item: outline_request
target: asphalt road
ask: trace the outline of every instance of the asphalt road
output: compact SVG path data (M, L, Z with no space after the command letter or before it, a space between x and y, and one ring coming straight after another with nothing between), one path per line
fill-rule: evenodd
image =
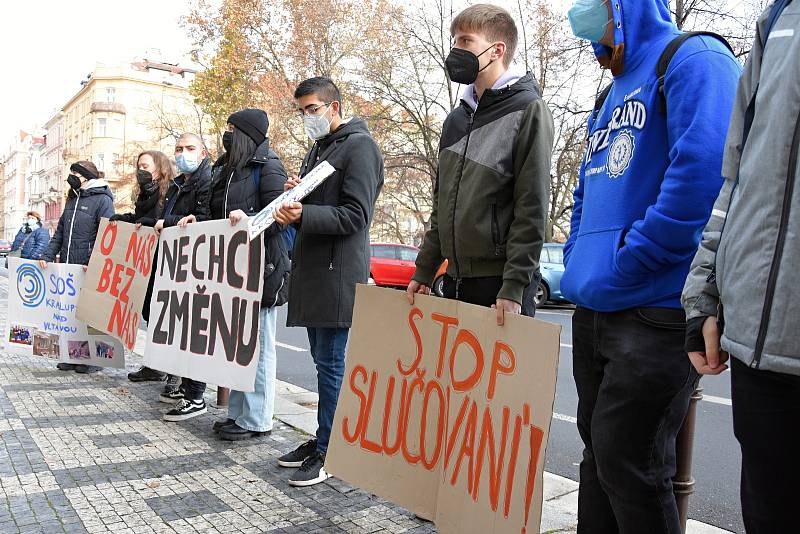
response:
M736 532L744 532L738 498L740 452L732 431L730 399L730 376L727 372L717 377L704 377L701 383L706 398L698 404L697 430L695 440L693 473L696 480L696 490L690 501L690 518ZM574 421L577 409L577 395L572 376L572 355L571 308L551 307L538 311L536 318L562 326L561 347L554 415L547 451L546 470L578 481L578 467L583 447ZM278 343L278 378L313 391L317 390L315 369L310 356L305 329L285 327L286 306L279 311L277 339Z
M717 377L704 377L701 383L705 397L698 405L697 429L695 438L693 472L696 482L695 492L690 499L690 518L739 533L744 532L739 503L740 452L732 430L730 399L730 376L727 372ZM578 481L578 467L583 447L575 423L577 395L572 376L572 341L571 322L572 310L566 307L549 307L537 312L536 318L562 326L561 347L554 412L547 451L546 470ZM286 306L279 309L277 340L278 344L278 378L313 391L317 390L315 369L310 356L305 329L285 327ZM1 262L0 277L9 275Z

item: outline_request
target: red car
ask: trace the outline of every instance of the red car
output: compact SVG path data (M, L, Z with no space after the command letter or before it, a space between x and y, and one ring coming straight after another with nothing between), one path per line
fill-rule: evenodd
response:
M0 257L4 257L8 255L11 250L12 245L10 241L4 240L0 240Z
M419 249L413 246L400 244L374 243L371 247L371 269L370 280L379 286L406 288L411 280L416 268L415 262Z

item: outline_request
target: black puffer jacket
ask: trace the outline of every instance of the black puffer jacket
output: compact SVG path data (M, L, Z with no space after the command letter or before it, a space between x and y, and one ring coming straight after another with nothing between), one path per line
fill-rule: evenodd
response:
M287 174L276 153L269 148L269 140L265 140L257 149L245 167L223 177L223 158L218 159L212 168L211 191L208 200L208 209L211 219L224 219L233 211L240 209L248 215L254 215L283 193L283 186L287 179ZM283 305L288 301L290 265L287 249L280 233L284 227L275 223L262 233L265 243L265 278L262 299L262 307L271 307ZM257 187L253 169L260 165L260 188Z
M106 182L100 178L85 183L75 196L71 195L68 199L54 235L46 251L42 254L41 259L48 262L53 262L58 254L61 263L88 265L91 254L95 241L101 218L110 218L114 213L114 197Z
M160 210L159 202L161 198L161 191L157 183L153 182L146 188L140 187L138 196L135 202L133 213L115 214L110 220L120 221L133 224L141 222L143 225L156 218Z
M303 211L293 251L292 270L287 325L326 328L350 328L352 321L356 284L367 283L370 263L369 242L369 229L373 216L375 202L383 185L384 175L383 158L364 121L354 117L334 132L316 143L304 160L302 171L303 176L319 163L326 160L337 170L303 201Z

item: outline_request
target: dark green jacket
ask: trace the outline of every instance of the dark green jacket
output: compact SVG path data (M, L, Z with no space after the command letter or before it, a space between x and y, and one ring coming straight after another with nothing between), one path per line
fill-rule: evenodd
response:
M445 120L440 145L438 174L434 194L431 223L416 261L414 280L430 286L437 270L444 259L448 260L447 274L455 278L502 276L503 284L498 297L521 303L524 288L529 285L537 269L545 232L551 160L554 133L553 120L532 74L528 73L512 85L484 92L476 111L464 100Z

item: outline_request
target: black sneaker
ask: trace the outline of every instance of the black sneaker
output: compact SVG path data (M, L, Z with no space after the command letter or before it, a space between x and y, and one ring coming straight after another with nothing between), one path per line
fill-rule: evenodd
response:
M215 433L219 433L224 427L229 426L235 424L235 420L229 418L224 420L215 422L212 427L212 431Z
M278 463L280 467L298 468L302 466L304 461L313 453L317 450L317 439L311 439L294 450L278 458Z
M176 405L173 409L164 414L163 418L164 420L173 422L182 421L207 413L207 407L205 401L202 399L195 401L183 398Z
M185 395L183 391L179 388L173 389L166 389L162 392L159 397L160 402L171 404L175 404L179 401L183 399Z
M128 373L128 379L133 382L158 381L164 381L167 376L166 374L149 368L144 365L139 371Z
M324 481L331 477L324 469L325 455L315 450L303 463L299 469L290 477L288 481L289 485L297 487L306 487L315 485Z
M65 371L74 371L78 365L64 362L59 362L56 367L58 370Z
M233 423L234 424L222 426L219 432L219 436L222 440L229 441L240 441L256 437L267 435L271 433L271 431L265 431L261 432L257 431L251 431L243 428Z
M102 370L102 367L96 366L79 364L75 366L75 372L82 374L91 374L96 373Z

